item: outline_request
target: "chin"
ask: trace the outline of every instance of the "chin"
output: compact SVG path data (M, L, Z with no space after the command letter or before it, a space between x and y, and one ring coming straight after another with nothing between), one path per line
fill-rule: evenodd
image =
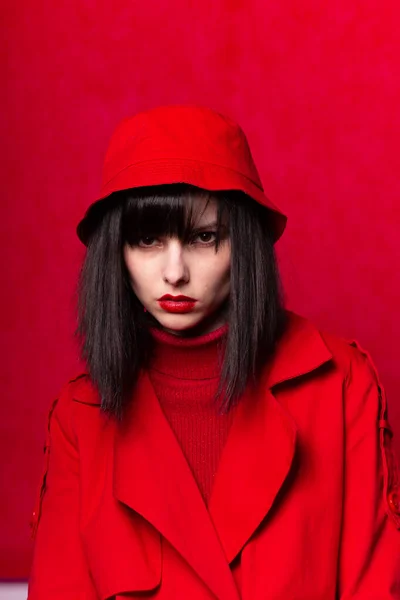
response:
M226 319L217 311L215 311L208 314L200 314L189 313L172 315L174 314L165 314L165 313L158 318L154 315L160 326L170 333L182 336L198 336L209 333L223 324Z
M178 315L166 315L162 317L164 318L157 319L160 325L165 328L173 331L180 332L190 329L199 325L202 319L198 317L196 319L193 315L187 314L182 314Z

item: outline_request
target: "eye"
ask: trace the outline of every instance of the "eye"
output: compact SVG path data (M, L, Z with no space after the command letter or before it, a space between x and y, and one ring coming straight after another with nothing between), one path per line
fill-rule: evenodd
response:
M157 241L157 238L150 236L145 236L141 238L140 238L137 245L140 247L151 247L153 246L155 241Z
M200 240L200 244L205 245L210 245L215 243L216 239L216 232L210 231L205 231L197 234L193 237L193 240Z

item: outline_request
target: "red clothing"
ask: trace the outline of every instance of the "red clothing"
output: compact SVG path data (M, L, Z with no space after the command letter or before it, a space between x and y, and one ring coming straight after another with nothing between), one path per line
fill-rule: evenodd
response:
M182 338L156 329L152 330L156 344L155 351L149 374L155 393L187 460L204 499L208 503L221 454L227 438L234 414L234 409L227 414L220 414L214 398L217 390L228 328L225 324L211 333L193 338Z
M28 600L98 600L132 598L211 600L295 600L391 600L400 598L400 527L399 472L392 450L385 395L370 357L358 345L321 332L306 320L290 312L289 325L254 394L246 393L237 409L219 464L207 510L179 445L158 402L147 374L141 377L127 417L121 425L100 413L98 397L85 374L66 384L50 413L44 482L33 523L36 537ZM240 557L242 586L237 590L230 566Z

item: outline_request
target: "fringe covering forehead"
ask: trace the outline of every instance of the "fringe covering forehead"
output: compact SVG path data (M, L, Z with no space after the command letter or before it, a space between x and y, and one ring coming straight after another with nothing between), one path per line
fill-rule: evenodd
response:
M153 188L147 192L142 189L140 193L129 195L126 200L122 222L122 232L123 242L132 245L136 244L141 237L148 236L158 236L177 237L183 242L189 241L200 224L201 218L211 202L216 202L216 219L217 245L227 232L229 207L224 199L207 191L180 185L175 185L159 191Z

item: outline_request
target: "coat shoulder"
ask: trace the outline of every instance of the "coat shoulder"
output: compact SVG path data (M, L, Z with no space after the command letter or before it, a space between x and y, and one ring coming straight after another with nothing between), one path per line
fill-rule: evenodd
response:
M87 372L81 372L69 379L64 387L63 391L70 401L77 402L83 404L95 405L100 406L101 404L101 400L99 394Z
M355 377L367 380L379 387L382 387L377 368L369 351L363 347L358 340L343 338L327 332L321 331L321 335L331 352L336 365L342 372L347 384Z
M288 311L290 320L296 323L296 327L313 330L320 337L331 354L335 367L341 371L343 378L347 380L356 371L362 371L377 382L379 381L377 370L371 355L369 351L363 347L361 343L355 338L346 338L335 334L331 331L321 327L299 314Z
M78 405L87 405L100 408L101 404L99 396L87 372L81 372L70 379L63 385L56 399L52 401L48 415L48 429L50 432L50 426L53 419L59 422L67 435L75 439L75 426L76 420L81 412Z

